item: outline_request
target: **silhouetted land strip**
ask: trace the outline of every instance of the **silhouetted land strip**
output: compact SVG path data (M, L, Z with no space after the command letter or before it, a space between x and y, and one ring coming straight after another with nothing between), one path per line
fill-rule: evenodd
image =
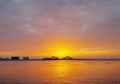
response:
M61 60L65 60L68 61L65 59L35 59L23 60L24 59L17 60L13 60L9 59L7 60L0 60L1 61L54 61ZM83 61L120 61L120 59L68 59L70 60Z
M120 61L120 59L74 59L74 60L87 61Z
M7 58L1 58L0 61L42 61L51 60L49 61L58 60L73 60L86 61L120 61L120 58L73 58L69 56L63 57L64 58L59 58L55 56L50 57L46 58L34 59L29 59L29 57L23 57L23 59L19 59L21 58L18 56L12 56L11 59Z

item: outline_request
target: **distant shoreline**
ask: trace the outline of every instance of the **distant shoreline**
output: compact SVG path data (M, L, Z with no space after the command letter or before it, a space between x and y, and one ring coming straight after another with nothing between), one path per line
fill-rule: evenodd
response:
M76 61L74 60L79 61L120 61L120 59L78 59L66 60L58 59L60 60L47 60L39 59L35 59L23 60L24 59L17 60L13 60L9 59L11 60L0 60L1 61L72 61L72 60Z

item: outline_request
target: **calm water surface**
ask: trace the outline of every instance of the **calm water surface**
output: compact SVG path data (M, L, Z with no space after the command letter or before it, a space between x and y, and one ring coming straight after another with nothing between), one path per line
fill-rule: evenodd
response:
M120 62L118 61L2 61L4 62L0 62L0 84L120 84Z

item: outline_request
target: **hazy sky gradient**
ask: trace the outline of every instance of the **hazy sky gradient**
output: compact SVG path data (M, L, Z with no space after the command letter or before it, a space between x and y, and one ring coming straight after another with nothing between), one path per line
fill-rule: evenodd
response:
M54 55L53 53L54 49L56 50L56 46L64 46L64 48L62 47L60 48L66 49L70 49L71 54L70 52L68 55L73 55L77 56L82 55L95 55L106 56L104 55L111 56L119 56L120 54L120 0L0 0L0 56L21 55L41 56Z

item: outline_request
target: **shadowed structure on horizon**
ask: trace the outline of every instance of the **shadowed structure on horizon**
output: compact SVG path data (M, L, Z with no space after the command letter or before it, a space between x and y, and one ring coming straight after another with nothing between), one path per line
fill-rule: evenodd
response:
M19 60L21 58L17 56L13 56L15 57L11 57L11 60Z

